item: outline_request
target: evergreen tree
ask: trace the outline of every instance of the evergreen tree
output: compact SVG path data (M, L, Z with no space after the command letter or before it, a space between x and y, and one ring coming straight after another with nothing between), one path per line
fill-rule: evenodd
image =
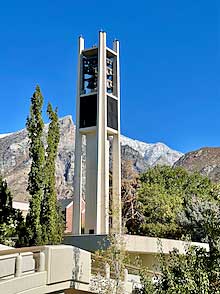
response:
M12 197L11 193L8 188L7 183L7 182L3 180L1 176L0 177L0 224L7 223L9 220L13 215L14 211L12 207Z
M30 173L29 172L28 186L27 190L28 190L31 196L30 203L30 210L27 216L26 222L28 233L29 241L29 245L37 245L41 244L41 240L42 234L40 218L41 216L41 204L43 199L44 189L44 182L45 176L44 172L45 160L45 153L44 146L42 138L43 134L44 124L42 117L43 96L38 85L31 99L30 115L27 119L26 125L30 142L29 150L32 161Z
M20 228L23 224L23 218L21 212L13 208L12 202L13 198L11 193L9 189L8 188L7 183L0 175L0 243L13 246L16 243L12 240L13 236L14 238L18 236L19 234L19 230Z
M61 242L62 236L62 220L60 223L59 211L57 205L56 179L55 176L55 164L56 160L59 141L60 137L59 126L59 121L57 113L57 109L54 111L51 104L48 104L47 112L50 122L47 137L47 144L45 164L45 180L44 197L42 205L42 216L41 216L43 236L43 242L46 244L56 244Z

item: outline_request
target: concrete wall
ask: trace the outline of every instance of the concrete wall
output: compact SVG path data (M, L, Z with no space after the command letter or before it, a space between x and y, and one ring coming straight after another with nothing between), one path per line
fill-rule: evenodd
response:
M144 254L155 254L163 252L165 254L167 254L174 249L178 249L181 254L183 254L186 252L186 248L190 245L195 246L206 249L208 251L210 246L206 243L192 242L186 242L181 240L177 240L160 238L149 237L133 235L124 235L125 245L126 243L126 249L128 252Z
M132 253L141 254L157 254L162 252L167 254L175 248L179 250L181 253L185 253L187 246L191 245L200 247L205 248L208 252L209 248L207 243L190 242L191 243L178 240L159 238L149 237L134 235L124 235L124 240L125 250ZM71 235L65 236L64 240L64 244L76 246L85 250L93 252L101 248L104 249L110 244L108 235L87 235L75 236Z
M62 245L53 246L33 247L26 249L12 249L12 255L9 250L4 256L1 252L0 267L0 293L5 294L28 294L61 293L66 289L73 288L79 290L88 290L90 281L91 271L91 255L90 253L75 247ZM34 263L33 262L33 254L31 250L36 252L37 248L40 248ZM27 269L34 264L34 270L28 272ZM20 251L24 251L29 249L31 252L20 253Z

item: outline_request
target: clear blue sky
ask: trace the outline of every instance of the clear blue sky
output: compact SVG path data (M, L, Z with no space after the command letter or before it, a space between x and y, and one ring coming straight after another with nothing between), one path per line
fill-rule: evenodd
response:
M180 1L176 0L132 1L90 1L58 0L18 1L13 1L1 1L0 10L0 99L1 103L0 112L0 133L12 132L24 127L29 108L30 99L36 84L40 84L46 103L50 100L54 106L58 106L60 117L71 113L75 121L75 106L77 43L78 35L82 34L86 39L86 46L90 46L97 42L98 31L102 29L106 31L110 43L115 37L121 41L121 114L122 134L147 142L163 142L175 149L185 152L205 146L220 146L220 9L220 2L212 0L190 0Z

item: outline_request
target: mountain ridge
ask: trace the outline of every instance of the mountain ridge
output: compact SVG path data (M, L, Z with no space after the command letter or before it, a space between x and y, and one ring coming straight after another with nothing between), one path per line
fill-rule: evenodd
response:
M203 147L199 149L189 152L185 154L177 160L174 164L174 166L179 166L183 167L189 171L192 172L198 172L205 176L209 177L213 182L220 182L220 147Z
M0 173L5 177L12 192L16 200L28 200L29 196L26 190L29 168L30 170L31 161L29 157L28 142L29 142L27 130L23 129L12 133L4 134L0 134ZM140 173L144 171L148 168L157 164L173 165L175 161L179 159L183 154L170 148L166 145L162 143L147 143L132 139L121 135L121 148L122 160L131 160L134 170ZM59 120L60 126L60 143L58 149L58 154L56 164L56 178L58 197L60 198L71 197L73 194L74 168L74 156L75 128L71 115L67 115ZM44 140L46 143L46 136L48 125L45 125Z

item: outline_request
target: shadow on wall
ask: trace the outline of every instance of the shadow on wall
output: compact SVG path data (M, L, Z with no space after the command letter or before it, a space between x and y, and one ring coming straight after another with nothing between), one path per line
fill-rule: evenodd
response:
M82 265L80 261L80 249L75 247L73 247L73 263L72 280L71 287L74 288L76 288L76 283L80 281L82 277Z

